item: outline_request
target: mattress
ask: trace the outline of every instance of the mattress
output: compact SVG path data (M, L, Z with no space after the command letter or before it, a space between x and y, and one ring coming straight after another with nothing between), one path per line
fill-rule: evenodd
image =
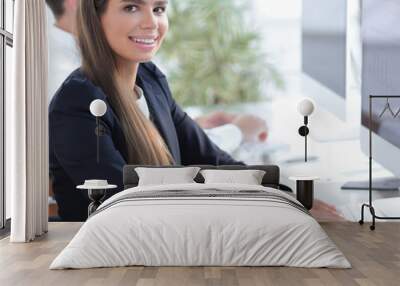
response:
M50 269L114 267L139 265L148 266L274 266L351 268L348 261L315 220L299 202L288 194L272 188L254 185L224 184L194 184L183 184L134 187L119 193L105 201L98 209L82 226L75 236L50 265Z

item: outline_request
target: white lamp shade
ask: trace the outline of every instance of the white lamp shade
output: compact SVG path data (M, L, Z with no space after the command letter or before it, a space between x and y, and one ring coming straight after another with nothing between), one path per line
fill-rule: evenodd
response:
M313 101L312 100L308 98L303 98L298 104L297 108L299 113L304 116L308 116L312 114L314 110L315 106Z
M102 100L98 99L94 100L93 100L90 105L90 111L93 116L99 117L103 116L106 112L107 111L107 107L106 103Z

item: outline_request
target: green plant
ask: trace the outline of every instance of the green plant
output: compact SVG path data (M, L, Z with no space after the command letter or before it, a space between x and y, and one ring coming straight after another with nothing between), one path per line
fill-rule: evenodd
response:
M208 105L252 101L258 101L261 97L260 87L262 82L272 81L279 86L283 84L280 76L276 69L266 61L266 57L261 48L261 39L258 33L246 24L245 17L248 16L246 8L246 0L187 0L183 1L171 0L169 8L170 31L159 54L161 62L166 66L172 91L178 102L183 105Z

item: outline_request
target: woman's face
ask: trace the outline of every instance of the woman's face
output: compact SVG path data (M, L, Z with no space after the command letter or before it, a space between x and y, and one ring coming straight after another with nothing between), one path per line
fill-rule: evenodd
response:
M107 8L101 17L101 24L107 40L114 53L121 59L126 61L139 63L150 61L160 47L165 36L168 30L168 21L166 13L167 4L167 0L108 0Z

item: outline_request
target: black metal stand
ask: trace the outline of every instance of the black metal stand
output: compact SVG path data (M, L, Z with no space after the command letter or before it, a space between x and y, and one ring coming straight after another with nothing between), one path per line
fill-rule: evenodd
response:
M361 226L364 222L364 209L365 207L369 208L372 218L372 224L370 227L371 230L375 230L375 219L395 220L399 220L400 217L384 217L375 215L375 210L373 206L372 197L372 99L380 99L384 98L388 100L390 98L400 98L400 96L390 95L392 96L386 95L370 95L369 98L369 204L364 203L361 208L361 218L359 222ZM395 119L399 113L397 111L396 115L390 108L389 103L385 107L385 109L381 112L380 117L384 114L387 108Z
M301 136L305 137L305 161L306 163L308 158L307 149L307 135L309 134L309 130L307 126L308 124L308 116L304 116L304 125L300 127L298 131Z
M103 123L100 118L96 116L96 126L95 131L96 137L96 141L97 153L96 151L97 157L96 155L97 160L97 164L99 164L100 160L100 155L99 151L100 147L100 137L105 135L106 130L104 126L103 127Z

